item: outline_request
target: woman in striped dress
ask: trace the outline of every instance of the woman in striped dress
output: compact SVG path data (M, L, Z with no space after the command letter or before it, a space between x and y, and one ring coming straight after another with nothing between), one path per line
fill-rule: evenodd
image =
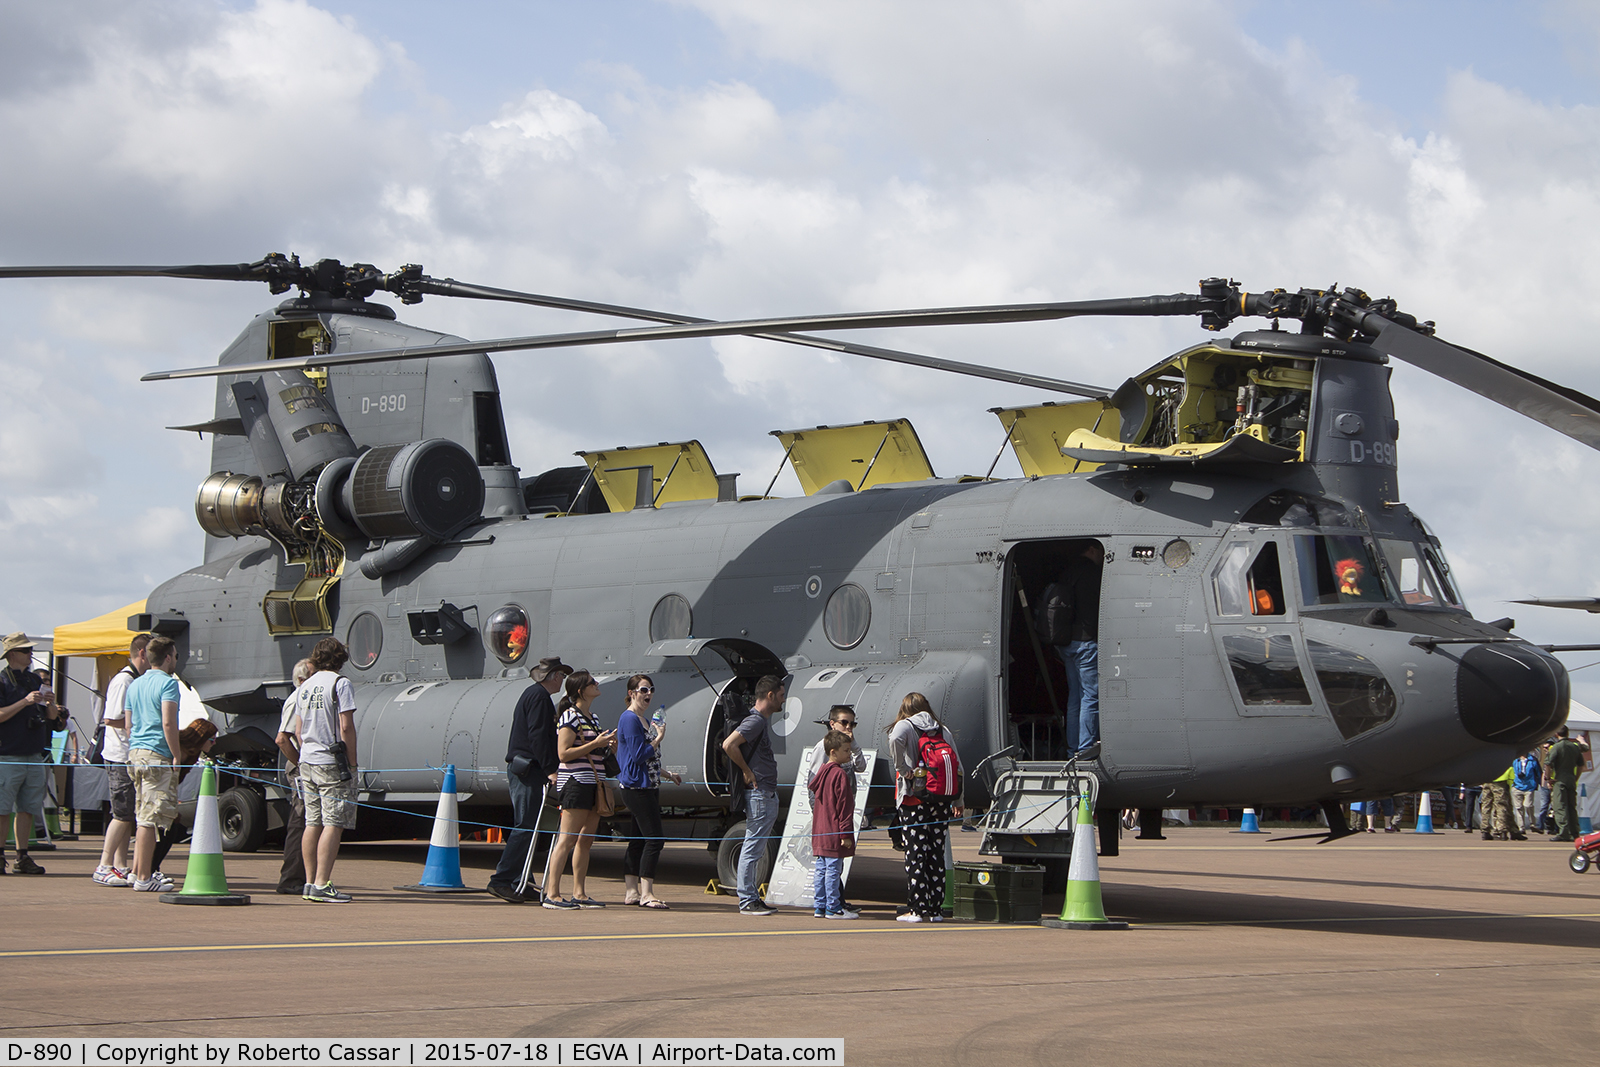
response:
M599 693L599 685L588 670L577 670L565 680L565 693L557 712L557 749L560 762L556 784L561 814L560 835L551 849L545 882L543 907L555 910L572 910L583 907L604 907L603 903L588 897L585 882L590 852L601 819L596 807L597 788L603 775L603 754L616 743L616 730L600 731L600 724L589 709ZM560 880L570 855L573 875L573 896L564 899L560 893Z

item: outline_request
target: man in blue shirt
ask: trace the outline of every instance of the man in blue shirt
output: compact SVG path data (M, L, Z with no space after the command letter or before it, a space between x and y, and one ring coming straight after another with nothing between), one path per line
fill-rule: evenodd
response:
M4 845L4 824L15 812L14 827L17 851L16 874L44 874L45 870L28 856L28 845L32 838L35 814L42 816L47 774L43 752L50 748L52 727L64 716L54 697L30 668L34 646L24 633L14 632L3 639L4 668L0 670L0 848ZM5 872L4 859L0 856L0 874Z
M1511 787L1512 807L1516 824L1525 834L1536 829L1534 807L1542 776L1542 770L1539 758L1531 751L1513 761L1513 779Z
M149 669L129 686L125 700L129 721L129 770L136 790L136 830L133 868L135 892L161 892L169 884L152 875L158 832L169 829L177 815L177 793L181 747L178 722L179 686L174 674L177 661L176 643L170 638L158 635L145 647Z

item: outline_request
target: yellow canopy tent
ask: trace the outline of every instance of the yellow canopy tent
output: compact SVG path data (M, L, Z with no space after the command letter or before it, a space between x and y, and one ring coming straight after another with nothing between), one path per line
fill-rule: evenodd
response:
M86 621L56 627L54 633L54 653L56 657L93 657L96 662L96 688L103 695L106 682L128 661L129 644L136 633L127 628L128 617L145 612L146 600L141 600Z

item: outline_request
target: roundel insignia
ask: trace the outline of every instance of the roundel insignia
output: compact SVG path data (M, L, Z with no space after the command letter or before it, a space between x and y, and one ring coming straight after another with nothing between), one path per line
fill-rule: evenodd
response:
M988 885L991 880L991 874L987 871L978 873L978 884L983 885Z
M822 584L820 576L812 575L805 582L805 591L808 598L814 599L819 596L822 588Z

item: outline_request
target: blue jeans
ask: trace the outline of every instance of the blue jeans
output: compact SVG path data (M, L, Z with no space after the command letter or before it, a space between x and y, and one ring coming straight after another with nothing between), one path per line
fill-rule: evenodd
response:
M839 857L815 856L814 899L814 911L818 916L827 913L838 914L843 910L842 883L843 858Z
M1547 783L1541 783L1537 792L1537 812L1534 823L1534 827L1542 831L1548 831L1550 827L1551 803L1551 786Z
M1064 646L1054 646L1066 670L1068 693L1066 712L1066 738L1070 749L1075 752L1099 741L1098 680L1098 643L1094 641L1073 641Z
M534 843L545 779L531 784L515 774L507 773L516 829L509 834L497 867L489 881L491 885L515 888L520 881L528 852Z
M779 807L776 791L749 789L746 793L747 816L745 837L741 851L738 869L738 891L741 907L758 905L762 903L759 893L758 866L769 845L769 839L777 818Z

